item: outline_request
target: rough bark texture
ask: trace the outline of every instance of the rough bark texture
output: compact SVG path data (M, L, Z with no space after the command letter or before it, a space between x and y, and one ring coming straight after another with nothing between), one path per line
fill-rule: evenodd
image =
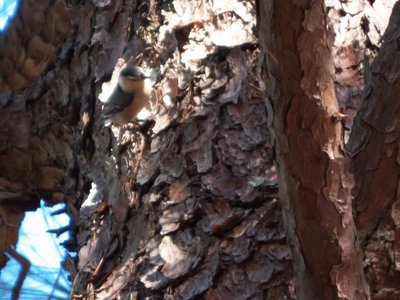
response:
M398 2L394 7L387 31L383 37L383 44L378 56L374 61L370 71L367 75L366 87L363 99L348 145L349 150L353 157L353 168L356 184L354 191L355 199L353 205L357 215L356 221L358 229L358 235L364 251L364 257L366 264L366 276L371 288L371 292L374 299L398 299L400 295L400 287L398 282L400 267L399 226L400 222L399 205L399 182L400 168L399 144L400 114L399 103L400 83L399 79L400 69L399 63L400 57L398 42L400 35L399 29L400 19L400 5Z
M344 2L335 0L325 1L330 25L334 33L334 40L332 49L335 71L334 77L335 87L335 91L339 106L341 112L347 115L343 121L345 132L345 142L347 142L349 134L353 124L353 119L359 107L364 86L364 80L363 76L364 70L368 73L370 68L370 63L377 55L382 42L382 37L388 23L392 8L396 0L381 0L369 1L357 0Z
M42 72L55 57L57 49L60 45L69 29L69 18L62 2L52 3L48 1L25 1L21 7L18 15L7 31L0 35L0 93L0 128L0 225L0 250L16 245L19 226L25 211L37 208L41 197L52 203L63 201L63 195L58 192L62 190L68 190L68 180L62 181L66 176L66 172L71 169L74 161L68 141L72 130L64 125L71 125L68 121L68 114L71 109L62 97L61 91L55 84L51 87L45 85L56 76L54 68L48 71L45 79L41 79L34 83L28 81L33 79ZM0 268L4 266L7 261L7 257L0 253ZM5 92L11 90L15 91L26 87L30 82L30 87L21 92L15 93ZM58 111L63 107L65 111Z
M0 92L11 90L12 91L17 91L28 86L29 81L40 75L55 58L59 47L70 28L69 16L67 12L63 1L54 1L44 0L36 1L28 0L22 2L19 12L6 32L0 33Z
M348 170L348 161L344 154L343 147L341 116L336 100L333 83L333 63L331 55L332 39L329 32L324 1L261 1L261 16L267 16L266 22L260 21L261 31L260 41L266 50L265 61L269 102L267 103L268 113L272 119L273 136L276 142L276 159L278 167L281 200L284 204L285 223L294 255L297 293L300 299L366 299L368 293L363 274L361 256L355 242L356 229L353 219L350 193L353 185L352 177Z
M123 299L192 299L196 297L211 299L290 299L294 297L292 278L291 253L286 241L277 193L277 177L272 161L272 151L264 100L264 84L256 68L259 51L253 31L255 25L254 6L251 2L215 1L127 2L117 1L69 2L71 30L58 55L58 60L21 97L20 105L15 109L27 124L24 128L29 141L22 150L26 153L36 145L49 149L44 155L55 171L60 164L62 171L53 175L48 169L43 175L54 184L35 189L36 201L45 194L63 197L73 218L72 231L75 239L67 245L78 252L78 259L67 264L74 278L72 295L76 298ZM154 88L154 98L148 119L155 119L154 127L129 125L122 128L103 128L98 120L102 105L96 99L101 91L101 83L110 78L113 68L129 61L134 61L142 66L161 67L161 79ZM9 112L10 104L4 107L4 123L9 124ZM13 204L21 204L21 198L15 197ZM37 157L30 159L37 165L40 161ZM30 173L36 181L43 177ZM20 170L31 170L25 164ZM16 229L12 243L16 241Z
M390 11L393 1L259 1L258 21L263 52L259 53L255 32L255 3L248 1L83 1L44 1L25 1L14 24L0 39L0 90L7 92L0 96L1 131L0 140L0 250L17 243L19 226L25 210L36 208L41 197L50 204L65 201L71 214L73 239L67 243L67 248L78 252L78 259L69 259L66 265L74 277L73 298L81 299L269 299L366 299L370 288L373 299L393 299L398 298L398 199L398 132L397 95L397 59L398 12L394 14L381 53L368 74L368 63L362 66L361 61L377 56L386 22L384 12ZM97 99L105 82L127 62L160 69L161 76L154 88L152 102L143 118L145 124L105 129L99 120L102 105ZM364 67L368 76L364 102L349 144L354 160L354 179L344 146L343 122L349 131L363 84L361 73ZM260 56L265 59L266 86L257 66ZM272 161L274 150L279 174L281 200L277 194L278 176ZM6 257L0 253L0 268L6 264ZM329 26L335 30L336 36L330 35ZM355 180L354 203L351 192ZM357 213L353 222L352 207Z

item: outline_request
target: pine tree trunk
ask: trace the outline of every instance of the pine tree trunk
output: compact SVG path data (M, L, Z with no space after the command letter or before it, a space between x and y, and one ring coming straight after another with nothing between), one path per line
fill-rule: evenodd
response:
M284 218L289 240L294 254L294 265L297 291L299 299L336 299L340 297L347 299L366 299L367 290L362 269L360 250L356 246L356 229L352 213L351 190L353 186L352 177L349 171L349 162L343 153L344 145L340 112L335 96L333 80L333 63L331 53L331 39L326 25L328 21L323 1L304 1L300 4L295 1L262 1L260 16L267 16L267 22L260 21L262 42L265 47L265 63L267 75L268 105L268 113L272 119L272 130L276 145L276 157L280 186L280 197L283 204Z
M68 152L63 177L54 181L63 185L47 192L63 194L74 221L72 230L76 239L72 244L79 253L76 267L72 295L78 298L111 299L115 298L192 299L199 296L210 299L278 299L293 298L291 256L286 240L277 193L277 178L272 159L272 149L264 100L264 83L258 72L259 49L253 31L255 24L255 5L249 2L203 3L199 1L166 3L157 2L128 4L97 1L92 4L69 4L72 29L63 44L56 62L34 87L42 90L34 101L26 95L21 110L33 111L45 103L50 106L49 119L44 137L57 130L56 138L65 139L62 153ZM156 124L148 131L132 126L109 129L98 123L101 107L97 97L101 91L101 83L109 78L120 56L126 61L135 61L142 66L162 67L161 81L154 87L152 118ZM31 123L40 123L42 119L33 114ZM163 100L168 96L172 103Z
M347 119L342 103L350 90L362 89L363 82L358 78L360 61L346 66L351 54L357 58L370 44L370 57L376 55L381 42L375 37L385 30L376 9L389 4L377 0L372 3L325 1L295 1L152 1L104 1L78 2L25 1L16 20L0 41L0 62L1 118L0 243L3 247L16 244L23 212L37 207L42 197L50 204L65 201L73 221L71 230L74 237L67 246L79 255L68 264L74 280L71 294L74 299L336 299L395 299L397 292L397 173L397 91L396 36L397 12L393 17L385 41L366 84L366 96L348 144L349 157L345 148ZM144 67L160 69L160 79L153 88L152 100L143 124L109 128L102 126L100 116L102 105L98 99L103 85L126 63L134 63ZM356 25L346 27L346 40L339 39L343 23ZM6 264L6 256L0 255L0 268ZM337 33L334 39L330 27ZM365 6L365 14L358 11Z
M356 220L359 241L363 250L363 257L366 263L365 275L370 286L372 299L398 299L400 295L399 272L400 235L399 226L400 222L399 207L399 144L400 114L398 97L400 90L399 74L400 74L398 43L400 35L399 29L400 15L400 3L397 2L393 9L388 27L383 37L383 44L366 77L364 96L348 144L349 151L353 159L352 168L356 184L353 192L355 196L353 206L356 213Z

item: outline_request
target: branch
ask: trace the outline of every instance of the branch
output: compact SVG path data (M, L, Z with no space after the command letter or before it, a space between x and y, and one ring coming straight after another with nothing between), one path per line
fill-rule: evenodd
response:
M21 266L21 269L12 291L12 300L18 300L23 283L29 271L31 265L30 261L20 254L12 247L8 245L5 251L8 255L18 262Z
M58 237L65 232L67 232L69 229L70 231L71 225L67 225L56 229L50 229L46 231L49 233L55 233L56 235L56 237Z

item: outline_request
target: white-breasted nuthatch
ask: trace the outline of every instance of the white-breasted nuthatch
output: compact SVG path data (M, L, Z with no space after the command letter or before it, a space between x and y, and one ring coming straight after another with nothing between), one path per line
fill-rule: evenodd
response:
M142 69L136 66L128 66L120 72L117 85L106 102L101 116L106 119L106 125L112 124L121 126L130 122L133 121L140 111L146 106L150 99L149 91L146 91L145 82L146 78L149 78Z

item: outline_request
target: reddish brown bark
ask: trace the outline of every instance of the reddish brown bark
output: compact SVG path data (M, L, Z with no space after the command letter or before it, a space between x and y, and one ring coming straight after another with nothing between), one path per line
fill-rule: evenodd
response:
M261 1L261 15L267 16L264 20L260 20L261 42L266 52L265 65L269 103L268 113L272 118L272 128L276 143L277 160L280 186L280 197L284 204L285 222L295 257L296 285L299 299L366 299L368 292L363 273L361 257L356 241L356 229L353 219L351 203L352 176L348 169L348 160L345 156L343 149L341 118L333 88L333 65L330 51L332 40L327 29L327 19L323 1Z

